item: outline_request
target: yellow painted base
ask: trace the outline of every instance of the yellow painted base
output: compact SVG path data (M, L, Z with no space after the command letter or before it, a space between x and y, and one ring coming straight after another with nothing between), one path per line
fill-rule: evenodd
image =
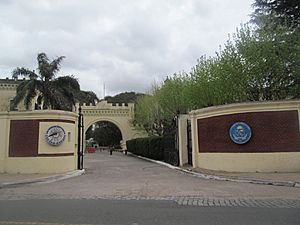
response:
M197 167L205 169L214 170L233 172L300 172L300 152L289 152L285 153L202 153L198 154L197 159Z
M8 158L6 159L5 168L5 172L8 173L21 173L25 174L36 173L43 173L47 174L52 173L62 173L71 171L76 170L74 160L75 160L75 156L65 156L63 157L18 157Z

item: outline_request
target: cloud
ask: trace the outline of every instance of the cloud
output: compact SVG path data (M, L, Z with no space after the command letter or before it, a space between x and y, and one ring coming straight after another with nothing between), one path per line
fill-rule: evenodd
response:
M217 1L191 0L187 1L177 0L167 0L163 1L153 0L115 0L107 1L87 0L83 1L61 0L29 0L25 1L11 0L0 1L0 77L6 77L16 66L25 66L33 69L37 68L36 57L39 52L45 52L50 58L63 55L67 56L62 65L61 75L66 74L73 74L79 79L82 88L96 92L99 96L103 98L103 87L105 82L107 94L112 95L122 91L137 91L142 92L148 89L154 81L182 70L189 71L202 54L213 55L220 45L226 41L228 34L234 32L241 22L247 22L249 13L251 13L252 0L229 0Z

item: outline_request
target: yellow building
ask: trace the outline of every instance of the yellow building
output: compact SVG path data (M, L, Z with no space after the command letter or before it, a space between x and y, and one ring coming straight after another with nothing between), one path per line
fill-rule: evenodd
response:
M23 80L17 80L11 79L5 78L7 79L0 79L0 111L10 111L10 104L16 94L17 87L21 82Z
M16 95L17 88L18 86L24 79L17 80L13 79L5 78L7 79L0 79L0 112L7 111L13 111L12 106L12 101ZM25 106L23 103L23 101L21 101L18 105L17 110L22 111L26 110ZM35 104L35 100L33 100L30 109L33 110L34 110Z

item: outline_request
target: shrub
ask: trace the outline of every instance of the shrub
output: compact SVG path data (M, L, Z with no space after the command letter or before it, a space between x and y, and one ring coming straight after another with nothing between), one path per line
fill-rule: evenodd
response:
M135 145L136 139L131 139L133 140L129 140L126 142L126 146L128 151L133 153L136 154L136 143Z
M158 160L163 160L164 158L164 151L162 137L152 137L148 139L149 141L149 158L155 159Z
M126 142L127 150L130 152L134 153L134 154L149 158L159 160L163 160L164 151L163 146L163 142L161 137L149 137L147 138L143 138L133 139Z
M139 138L141 139L137 139L136 143L137 151L138 149L137 153L142 156L147 157L149 156L149 145L148 138Z

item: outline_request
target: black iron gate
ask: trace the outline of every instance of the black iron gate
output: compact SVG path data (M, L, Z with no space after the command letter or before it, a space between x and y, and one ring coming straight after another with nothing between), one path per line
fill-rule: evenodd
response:
M178 123L179 111L175 116L172 124L168 130L165 130L165 133L163 138L164 156L164 161L175 166L179 166L179 146L178 127Z
M84 149L84 142L83 144L84 138L84 127L83 116L81 107L79 107L78 122L78 133L77 150L77 154L78 158L77 163L77 168L78 170L82 170L83 169L83 165Z
M164 155L164 161L175 166L178 166L179 164L179 155L178 148L176 148L176 146L175 135L169 134L165 135L164 135L163 139Z
M188 163L189 165L193 165L192 160L192 140L191 125L191 121L189 120L187 120L187 142L188 158Z

